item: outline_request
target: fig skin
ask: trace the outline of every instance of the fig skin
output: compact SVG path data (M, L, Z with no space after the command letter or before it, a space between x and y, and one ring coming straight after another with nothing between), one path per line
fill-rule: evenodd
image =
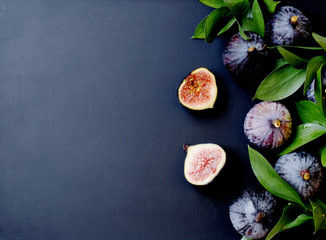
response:
M292 118L290 113L286 107L282 104L278 102L263 101L255 105L247 114L244 123L244 132L248 140L252 143L258 147L272 149L279 147L287 141L291 134L292 130Z
M180 85L178 89L178 98L180 103L185 107L192 110L202 110L209 109L213 108L216 101L218 92L218 88L216 83L216 79L213 73L206 68L200 67L191 72L183 81Z
M281 156L277 161L275 165L275 171L287 182L297 191L303 200L306 200L314 196L318 190L321 184L323 178L322 169L321 165L319 161L316 157L309 153L301 151L302 152L294 152Z
M276 201L272 194L264 190L259 190L251 188L243 191L240 197L232 202L229 208L229 213L232 224L236 231L240 233L243 236L250 239L259 239L264 237L272 229L273 225L275 219L277 202Z
M224 166L226 161L226 153L219 145L211 143L202 143L204 144L190 145L184 144L183 148L187 153L185 160L184 167L184 173L186 180L190 183L194 185L206 185L214 180L214 179L218 174Z
M314 79L310 85L306 93L306 96L308 100L313 102L316 103L315 94L315 85L316 79ZM322 88L323 98L325 102L326 94L326 70L325 68L322 72L322 77L321 75L322 81Z
M246 35L251 39L244 40L239 33L232 36L230 40L227 44L223 53L222 58L224 65L234 78L240 81L252 81L253 78L257 78L261 76L266 73L267 66L269 66L270 59L269 56L269 51L265 42L261 36L255 33L251 32L246 32Z
M274 14L271 18L266 25L266 39L270 45L290 45L300 43L307 39L312 33L312 25L309 19L298 9L291 6L283 6L276 12Z

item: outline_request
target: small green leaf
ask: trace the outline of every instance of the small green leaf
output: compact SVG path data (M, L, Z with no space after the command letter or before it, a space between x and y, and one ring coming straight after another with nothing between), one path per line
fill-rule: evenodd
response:
M203 3L203 4L212 8L217 8L224 7L226 6L223 0L199 0L199 2Z
M316 42L326 51L326 38L322 36L315 33L312 33L312 35Z
M244 236L240 239L243 240L252 240Z
M318 153L320 154L321 158L321 162L324 168L325 166L326 168L326 145L324 146L323 147L319 149Z
M200 23L198 24L192 37L192 39L205 39L205 26L207 17L203 18L205 19L202 19Z
M305 69L296 69L289 65L285 65L271 72L261 83L258 88L254 97L265 101L275 101L283 99L291 95L299 89L305 81L305 77L306 73Z
M236 18L234 17L231 18L231 19L222 29L217 35L218 36L224 33L230 29L234 24L236 22Z
M298 217L298 210L296 206L292 204L289 204L283 208L283 212L281 217L274 227L269 233L266 238L266 240L270 240L271 239L277 234L282 231L296 227L297 227L314 218L305 214L300 214Z
M313 200L310 199L310 202L312 206L313 210L313 217L314 221L315 231L316 232L321 229L326 229L326 217L325 219L326 211L326 204L324 203L320 200L319 199Z
M244 12L249 5L249 0L224 0L225 5L231 10L234 15L237 15Z
M306 93L316 75L316 73L321 66L326 63L326 58L323 56L317 56L310 59L307 65L306 76L306 78L304 86L304 94Z
M272 0L264 0L265 3L269 12L271 13L275 13L274 12L278 3L281 3L279 2L280 1L276 2Z
M326 126L326 119L323 113L318 106L318 105L313 102L307 100L303 100L296 103L296 106L299 116L303 123L317 123L317 124Z
M279 46L277 48L279 52L289 64L295 68L302 68L306 65L308 61L307 60L300 57L292 53L284 48Z
M245 33L241 25L237 19L236 20L238 25L238 29L241 36L244 40L246 40L250 39Z
M326 117L326 110L325 103L323 97L323 90L322 83L321 70L322 72L323 64L318 70L316 74L316 78L314 94L315 96L316 102L319 107Z
M265 27L263 15L259 5L258 0L254 0L252 4L248 9L241 21L241 25L244 31L249 31L254 32L264 37Z
M314 123L305 123L307 124L302 124L297 126L297 129L296 134L293 140L279 155L283 155L289 153L305 144L314 140L326 133L326 127L324 127L318 124Z
M209 14L206 20L205 27L205 41L209 43L213 41L218 32L222 29L220 22L226 20L224 19L228 17L231 15L231 11L226 7L224 7L216 9Z
M248 146L248 149L251 166L255 175L262 186L268 191L274 195L278 197L298 204L306 210L306 208L300 197L294 188L286 182L278 175L274 169L270 164L260 153L253 149Z

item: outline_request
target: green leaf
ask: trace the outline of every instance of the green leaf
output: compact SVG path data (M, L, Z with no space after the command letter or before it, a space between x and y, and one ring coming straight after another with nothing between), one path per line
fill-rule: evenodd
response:
M243 240L252 240L244 236L240 239Z
M305 69L296 69L289 65L285 65L271 72L261 83L258 88L254 97L265 101L275 101L283 99L291 95L299 89L305 81L305 77L306 73Z
M293 140L279 155L283 155L289 153L305 144L314 140L326 133L326 127L324 127L318 124L314 123L306 123L304 124L298 125L297 128L296 134Z
M313 217L314 221L315 231L316 232L321 229L326 229L326 217L325 219L326 211L326 204L324 203L320 200L319 199L313 200L310 199L310 202L312 206L313 210Z
M323 147L319 149L318 153L320 154L321 158L321 162L324 168L325 166L326 168L326 145L324 146Z
M231 19L222 29L217 35L218 36L224 33L230 29L234 24L236 22L236 18L234 17L231 18Z
M271 13L275 13L274 12L278 3L281 3L279 2L280 1L276 2L272 0L264 0L265 3L269 12Z
M289 63L283 58L279 59L278 59L275 64L274 70L281 68L282 66L289 65Z
M231 10L234 15L237 15L244 12L249 5L249 0L224 0L225 5Z
M260 153L253 149L248 146L248 149L251 166L255 175L262 186L268 191L274 195L278 197L298 204L306 210L306 208L300 197L294 188L286 182L278 175L274 169L270 164Z
M201 20L199 24L198 24L192 37L192 39L205 39L205 26L207 17L205 17L205 18Z
M322 72L323 64L318 70L316 74L316 78L314 94L315 96L316 102L319 107L326 117L326 110L325 103L323 97L323 90L322 83L321 70Z
M326 38L322 36L315 33L312 33L312 35L316 42L326 51Z
M288 48L301 49L306 50L310 50L319 51L324 49L320 47L310 47L302 46L286 45L278 45L280 46L276 46L266 47L269 49L273 50L278 48L279 47Z
M241 25L237 19L236 20L238 25L238 29L241 36L244 40L246 40L250 39L245 33Z
M326 63L326 58L323 56L317 56L310 59L307 65L306 76L306 78L304 86L304 94L306 93L316 75L316 73L321 66Z
M223 0L199 0L199 2L203 3L203 4L212 8L217 8L224 7L226 6Z
M320 125L324 125L326 128L326 119L323 113L318 106L318 105L313 102L307 100L303 100L296 103L296 106L299 116L303 123L316 123Z
M254 0L251 7L249 7L246 13L243 17L241 21L241 25L244 31L249 31L254 32L264 37L265 29L265 27L263 15L259 5L258 0Z
M223 28L219 26L220 22L224 20L231 15L231 11L226 7L224 7L216 9L209 14L206 20L205 27L205 41L209 43L213 41L218 32Z
M296 227L297 227L314 218L305 214L297 215L298 213L297 208L294 204L289 204L283 208L283 212L281 217L274 227L269 233L266 238L266 240L271 240L274 236L282 231Z
M279 52L289 64L295 68L303 68L305 64L306 65L308 61L307 60L300 57L292 53L284 48L279 46L277 48Z

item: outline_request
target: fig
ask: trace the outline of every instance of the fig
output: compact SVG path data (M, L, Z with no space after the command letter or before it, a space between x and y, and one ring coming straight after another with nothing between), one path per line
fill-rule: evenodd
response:
M289 45L302 42L309 37L312 33L312 25L309 19L298 9L291 6L283 6L276 12L268 22L266 26L266 38L269 44L274 45Z
M276 148L280 146L286 142L290 136L292 131L292 119L290 113L286 107L282 104L278 102L264 101L255 105L247 114L245 118L244 125L244 132L248 140L255 145L259 147L272 149Z
M306 93L306 96L308 100L316 103L315 94L315 85L316 79L314 79L310 85ZM322 76L321 74L322 82L322 92L324 101L325 101L326 95L326 70L322 71Z
M242 192L241 196L232 202L229 208L229 213L232 224L236 231L240 233L243 236L250 239L259 239L265 236L270 230L274 222L275 216L275 211L277 203L273 195L265 190L258 189L260 190L250 188Z
M193 71L185 78L181 84L178 89L178 94L179 102L184 106L190 109L195 110L201 110L213 108L217 97L218 88L217 88L215 76L207 69L202 67Z
M319 161L316 157L309 153L301 151L302 152L294 152L281 156L277 161L275 165L275 171L298 192L302 199L306 200L314 196L321 184L322 180L322 169L321 165Z
M217 176L220 171L224 166L226 161L226 153L219 145L210 143L203 143L205 144L190 145L184 144L184 149L187 153L185 160L184 167L184 174L187 181L194 185L206 185L212 181Z
M266 67L268 66L269 54L266 43L261 36L255 33L251 32L246 32L246 34L249 38L248 40L244 40L239 33L232 36L230 40L227 44L223 53L222 58L224 65L234 78L243 81L247 81L253 78L257 78L261 75L266 72Z

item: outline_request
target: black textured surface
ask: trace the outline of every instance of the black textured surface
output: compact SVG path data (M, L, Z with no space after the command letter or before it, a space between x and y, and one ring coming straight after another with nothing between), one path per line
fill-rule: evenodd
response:
M247 112L255 104L251 100L255 90L238 85L223 66L221 56L229 36L216 40L211 44L190 39L196 24L212 10L194 0L110 0L0 0L0 239L45 240L164 239L203 239L207 240L220 239L236 240L242 238L233 228L229 219L228 207L233 198L239 195L241 190L257 183L249 165L246 139L243 133L243 121ZM195 187L187 183L183 175L183 163L185 156L182 147L184 142L191 144L207 142L217 143L227 151L227 164L213 183L205 187ZM208 68L216 75L219 91L216 107L213 111L197 113L186 110L177 101L176 90L183 77L196 68L202 66ZM312 21L321 35L326 18L322 11L326 6L323 1L293 1ZM294 231L282 235L279 239L293 237Z

